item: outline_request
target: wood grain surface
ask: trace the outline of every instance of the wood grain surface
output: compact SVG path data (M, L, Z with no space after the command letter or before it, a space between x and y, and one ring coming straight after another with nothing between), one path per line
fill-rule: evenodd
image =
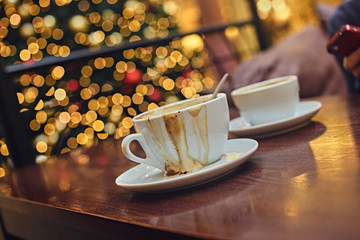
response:
M154 194L135 193L118 187L114 182L117 176L136 164L123 157L120 140L109 140L89 149L76 150L38 165L26 167L9 172L0 180L0 202L2 221L6 233L29 239L60 239L56 234L67 237L94 239L145 239L184 239L188 238L223 239L360 239L360 164L359 160L360 140L360 95L342 95L310 99L323 102L322 108L309 125L295 131L278 136L259 140L259 148L249 160L233 172L221 178L206 184L185 190L168 193ZM139 146L133 145L134 151L141 153ZM232 118L237 116L237 110L232 110Z

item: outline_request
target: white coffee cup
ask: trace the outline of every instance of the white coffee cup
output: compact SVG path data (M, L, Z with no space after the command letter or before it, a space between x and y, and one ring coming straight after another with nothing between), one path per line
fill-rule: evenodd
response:
M235 90L231 92L231 95L234 103L239 110L241 115L246 121L252 125L258 125L265 124L295 116L296 107L299 102L299 85L297 76L291 75L272 79L252 84Z
M133 117L133 122L137 133L131 134L124 138L122 144L122 151L127 158L133 161L153 166L163 171L167 175L173 175L196 171L220 159L223 153L228 136L229 126L229 112L227 100L225 94L219 93L215 99L211 99L211 94L166 105ZM130 143L135 140L138 141L146 154L145 158L138 157L130 150Z

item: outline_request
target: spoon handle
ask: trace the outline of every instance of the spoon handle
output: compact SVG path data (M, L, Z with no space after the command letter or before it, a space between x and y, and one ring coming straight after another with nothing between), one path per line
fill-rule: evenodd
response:
M211 99L212 99L216 98L218 93L220 90L222 86L228 77L229 75L227 72L222 78L218 85L214 91L213 95Z

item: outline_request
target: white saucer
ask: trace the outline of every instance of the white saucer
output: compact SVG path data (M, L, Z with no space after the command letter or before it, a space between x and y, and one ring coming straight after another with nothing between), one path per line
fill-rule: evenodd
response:
M211 181L228 173L246 161L258 148L258 144L256 140L243 138L244 139L234 139L228 140L225 146L225 154L218 161L195 172L171 177L164 176L164 173L158 169L144 164L140 164L128 170L120 175L115 181L118 186L136 192L153 192L172 191L189 187ZM232 159L227 159L227 156L232 156Z
M241 117L239 117L230 121L230 127L229 132L239 137L249 137L259 139L277 135L297 129L302 127L308 124L313 116L319 111L322 105L319 101L305 101L304 102L300 102L297 106L296 112L294 116L290 118L288 118L270 123L252 126L248 123Z

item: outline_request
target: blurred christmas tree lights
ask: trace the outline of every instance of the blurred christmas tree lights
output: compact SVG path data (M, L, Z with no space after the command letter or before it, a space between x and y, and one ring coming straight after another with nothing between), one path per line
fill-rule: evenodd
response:
M117 139L128 135L133 127L132 117L140 113L174 101L194 97L205 90L213 87L215 81L204 71L207 64L208 54L202 38L198 35L191 35L175 39L166 45L152 46L125 50L117 57L100 57L84 62L77 62L61 66L53 66L46 74L33 72L20 75L15 80L18 87L18 100L24 110L38 98L40 90L46 85L49 89L36 106L34 117L30 121L29 128L34 132L34 147L41 159L52 154L64 153L82 146L90 146L111 136ZM151 0L147 1L87 0L74 1L68 0L41 0L37 2L30 0L1 0L0 37L0 55L9 64L25 62L39 61L48 56L65 57L75 50L100 46L114 46L123 43L168 36L170 32L177 30L177 20L176 15L181 1ZM5 141L0 139L0 157L9 155Z

